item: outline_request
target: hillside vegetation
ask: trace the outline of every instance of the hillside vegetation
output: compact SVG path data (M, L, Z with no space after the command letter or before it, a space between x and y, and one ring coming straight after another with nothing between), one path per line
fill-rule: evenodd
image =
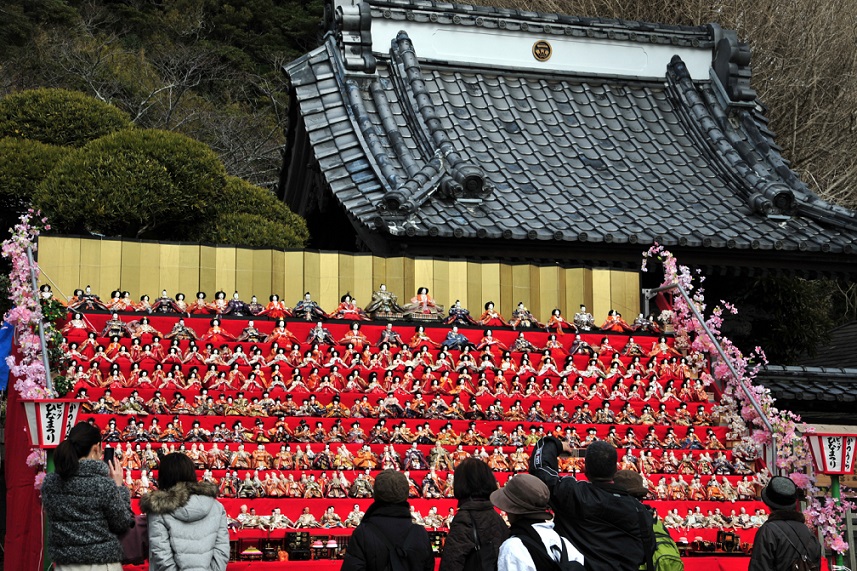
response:
M269 189L276 183L281 162L287 95L281 65L317 45L322 8L321 0L298 1L250 0L223 2L216 0L124 1L4 0L0 6L0 95L38 87L59 87L80 91L119 108L135 126L179 132L207 144L218 154L228 173Z

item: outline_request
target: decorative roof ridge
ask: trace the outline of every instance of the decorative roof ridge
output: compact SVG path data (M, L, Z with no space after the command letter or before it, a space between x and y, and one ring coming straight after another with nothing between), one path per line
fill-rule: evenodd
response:
M785 376L789 375L810 374L822 375L832 377L840 377L854 379L857 383L857 368L816 367L812 366L788 365L766 365L761 369L766 373Z
M820 197L807 186L791 168L788 162L782 155L778 146L771 144L771 140L764 134L753 115L765 116L757 111L752 113L747 110L739 110L738 115L743 129L753 144L753 149L779 177L780 181L792 189L795 201L793 207L794 211L800 215L821 223L857 231L857 213L851 210L829 202Z
M388 189L398 189L401 185L401 181L381 141L374 125L366 109L361 92L361 88L356 80L352 78L347 78L344 83L347 95L347 101L355 121L366 142L369 152L375 160L381 174Z
M711 28L707 26L688 26L620 19L574 16L556 13L542 12L445 2L437 0L364 0L374 8L393 10L424 11L478 18L499 18L551 25L569 26L587 29L594 35L602 31L606 37L609 32L630 32L633 36L624 38L648 43L652 41L651 34L661 35L678 39L688 37L697 46L714 40Z
M417 106L417 110L429 131L433 150L440 153L448 165L448 170L452 179L444 184L444 193L450 197L480 199L491 193L493 189L486 179L485 174L480 167L466 160L456 150L446 131L443 127L431 98L426 88L419 62L412 42L406 32L401 30L391 45L391 54L395 62L401 66L405 73L405 85Z
M381 135L369 116L362 94L363 90L358 80L350 76L344 82L349 106L371 154L384 180L386 191L382 202L377 205L380 212L397 216L406 216L416 211L431 195L437 188L441 178L445 175L442 162L437 155L421 166L405 143L392 116L386 96L377 79L371 79L368 88L382 122L383 133L406 172L409 179L403 180L398 174L389 155L380 139ZM386 228L387 224L380 224L379 228Z
M748 205L756 214L767 216L775 206L785 208L794 203L794 197L790 189L785 186L763 178L756 173L736 148L736 141L728 136L724 124L728 119L719 106L708 104L700 94L692 80L684 63L679 56L673 56L667 70L667 78L668 88L676 100L676 107L682 111L679 115L684 119L688 127L710 152L714 164L718 165Z

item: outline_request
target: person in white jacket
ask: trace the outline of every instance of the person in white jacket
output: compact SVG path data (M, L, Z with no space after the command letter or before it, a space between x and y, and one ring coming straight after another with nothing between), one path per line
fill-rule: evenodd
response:
M142 511L148 514L148 524L150 551L150 571L225 571L229 558L230 549L225 508L216 500L217 488L214 484L197 481L193 462L183 453L171 453L162 459L159 469L159 489L144 496L140 503Z
M549 489L540 479L529 474L518 474L506 482L505 486L491 494L491 501L498 508L506 513L511 525L509 538L500 547L498 563L498 571L551 571L555 569L583 569L584 557L577 548L555 531L552 516L547 510L550 497Z

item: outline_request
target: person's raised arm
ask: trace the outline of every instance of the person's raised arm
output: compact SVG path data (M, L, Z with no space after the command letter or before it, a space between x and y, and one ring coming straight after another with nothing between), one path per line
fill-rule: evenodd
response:
M564 449L563 443L558 439L552 436L546 436L541 439L535 444L530 457L530 464L529 469L530 473L540 479L552 490L559 481L558 457Z

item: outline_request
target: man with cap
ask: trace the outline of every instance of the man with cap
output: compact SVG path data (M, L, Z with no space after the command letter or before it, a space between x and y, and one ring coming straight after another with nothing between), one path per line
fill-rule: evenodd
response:
M348 544L341 571L383 571L388 568L412 571L434 571L434 556L427 532L423 526L412 523L408 501L409 484L407 478L400 472L393 470L384 470L375 478L374 489L374 501L367 510L360 523L354 531Z
M548 571L553 567L551 562L569 561L578 563L581 570L584 559L582 554L567 539L563 538L555 531L552 515L547 511L550 496L550 492L545 484L539 479L529 474L518 474L507 481L504 487L492 492L490 499L495 506L506 513L511 525L510 536L500 547L497 571ZM574 569L570 565L564 569Z
M772 510L767 520L756 533L751 560L748 571L785 571L793 568L793 562L797 559L805 558L810 568L820 569L821 549L817 540L804 523L804 516L797 511L798 491L793 481L787 477L774 476L761 493L762 501Z
M530 472L544 482L550 491L550 504L555 514L556 530L580 549L585 558L586 571L635 571L650 558L656 547L650 513L641 503L612 481L617 469L617 451L610 443L599 440L586 447L585 462L585 474L588 481L579 481L572 476L559 477L558 458L561 453L571 453L557 438L545 437L537 442L531 455Z

